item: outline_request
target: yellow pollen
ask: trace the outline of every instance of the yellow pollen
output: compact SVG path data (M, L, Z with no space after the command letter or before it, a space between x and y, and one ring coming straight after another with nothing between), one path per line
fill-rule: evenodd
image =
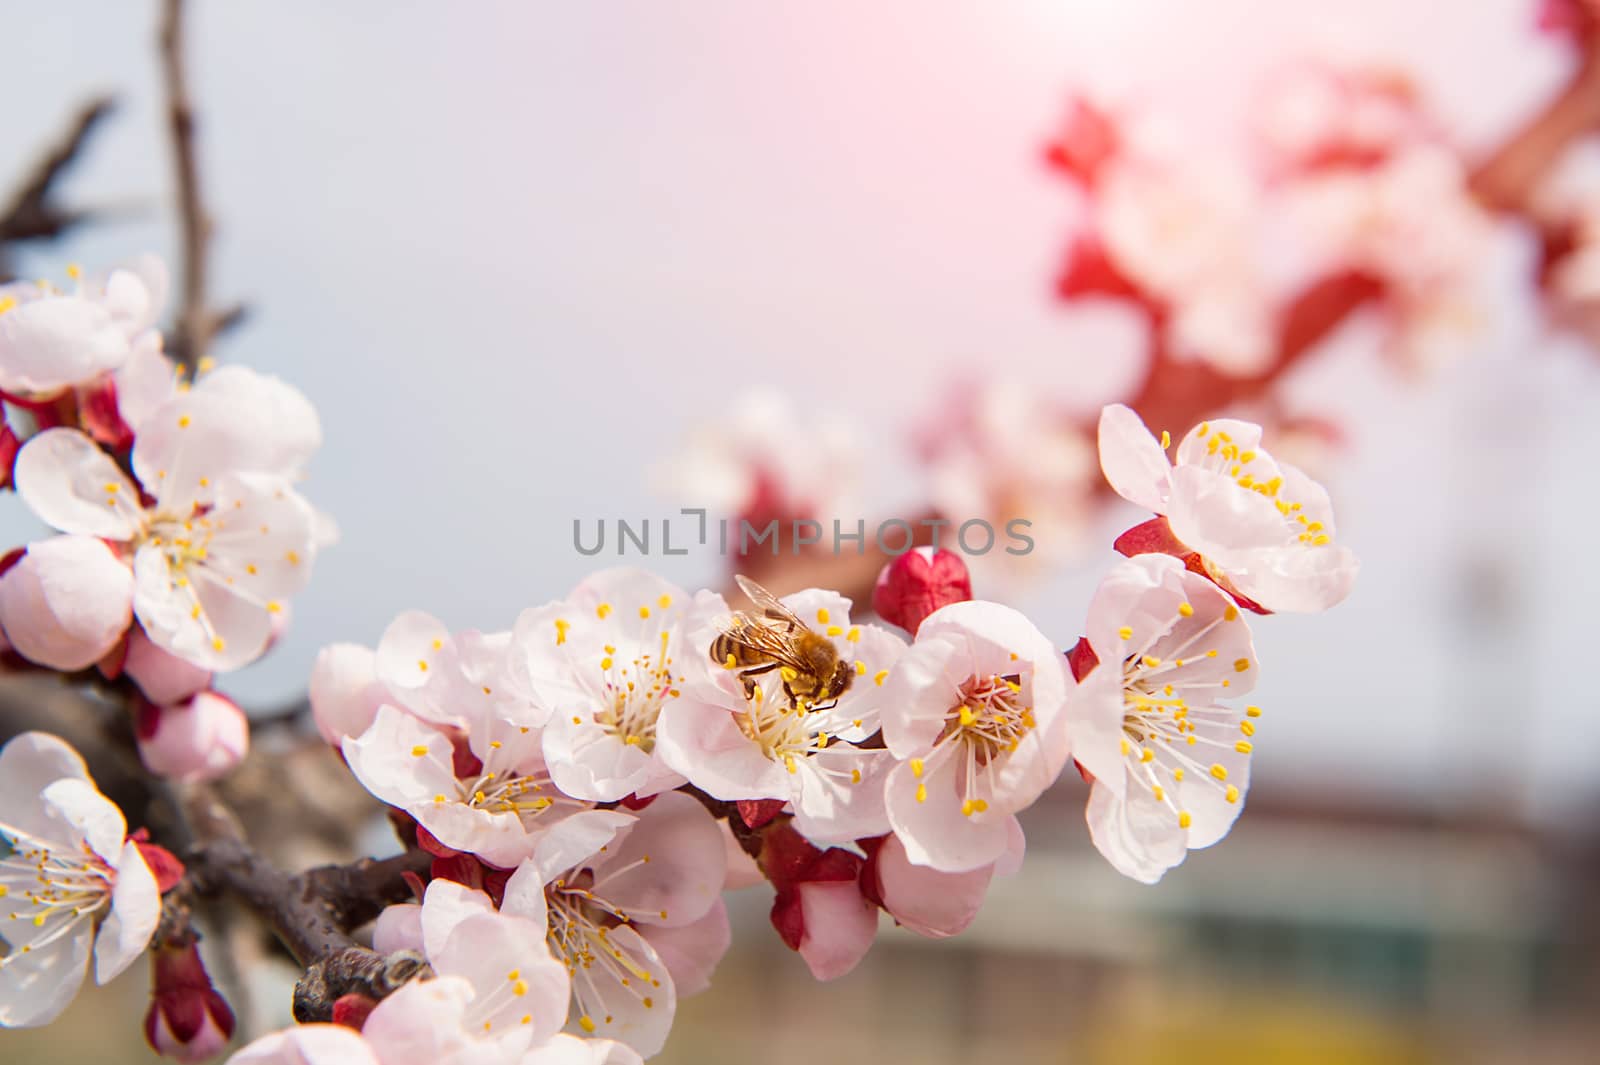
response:
M1184 780L1185 772L1182 767L1178 767L1173 770L1173 777L1175 782L1181 783Z
M647 1008L653 1008L653 999L647 996L642 999L642 1004Z
M191 419L189 415L185 414L185 415L180 416L177 423L179 428L187 428L191 423Z
M1161 660L1155 656L1147 655L1143 657L1142 662L1147 668L1155 668L1160 666Z
M1249 706L1245 708L1247 716L1251 718L1259 718L1261 715L1261 709L1257 706Z
M846 639L851 642L859 642L861 634L861 630L859 625L852 625L846 635Z
M1226 781L1228 777L1228 772L1226 768L1219 763L1210 766L1210 775L1219 781Z
M1203 438L1209 433L1209 423L1204 422L1196 429L1196 436Z
M639 617L642 619L646 619L650 617L650 608L646 605L641 605L639 608Z
M1253 749L1253 745L1248 741L1242 740L1235 743L1235 749L1238 753L1247 755L1251 753Z
M1165 797L1164 789L1159 786L1154 786L1152 789L1152 796L1157 801L1163 801Z
M927 791L925 783L919 783L915 795L916 801L920 803L926 801Z
M1161 436L1161 446L1162 450L1168 449L1171 445L1171 436L1169 431L1163 429Z
M855 671L858 676L864 676L867 672L867 667L864 661L858 660L855 663Z
M291 550L286 553L286 560L292 565L298 565L301 560L297 552Z
M606 603L600 603L596 609L596 613L599 619L603 620L608 617L612 610L611 604Z
M434 797L435 804L443 804L446 800L446 796L442 794L436 794Z
M1240 796L1240 792L1237 786L1233 785L1229 785L1226 790L1225 795L1225 800L1229 803L1237 803Z
M212 644L214 651L219 652L223 651L225 647L225 642L220 636L213 639Z
M1240 729L1241 733L1247 736L1253 736L1255 733L1255 727L1252 721L1248 720L1240 721Z
M1248 658L1240 658L1235 661L1234 668L1236 672L1246 672L1250 667L1250 662Z
M1125 738L1121 740L1121 754L1125 756L1130 752L1130 746L1128 740Z
M593 1034L596 1030L596 1024L588 1014L580 1016L579 1021L580 1026L586 1033Z
M889 672L887 669L881 669L874 676L874 683L879 686L883 684L887 677Z
M1224 613L1224 619L1230 622L1239 619L1239 612L1236 606L1230 604L1226 609Z
M664 610L670 608L672 601L672 596L664 594L658 598L658 604L659 608Z
M271 613L276 614L282 612L282 604L275 600L271 600L266 605L266 609Z
M819 608L816 615L818 622L825 625L830 621L830 612L825 608Z
M610 670L613 665L613 660L609 657L603 657L600 664L603 670Z
M416 757L422 757L427 755L429 748L425 745L417 745L412 748L412 755Z
M1187 829L1191 827L1192 821L1192 815L1187 811L1180 811L1178 819L1180 829Z
M964 727L969 727L976 723L977 717L970 707L964 705L960 708L959 717L960 724Z
M839 625L829 625L826 630L826 634L830 637L836 637L842 635L844 631Z
M1133 632L1132 628L1128 626L1123 626L1118 630L1120 638L1124 640L1128 640L1132 638Z
M418 659L418 666L420 672L427 672L429 668L429 664L426 660Z
M1187 602L1179 603L1178 611L1181 616L1187 618L1192 617L1194 613L1194 609L1192 605Z
M519 997L526 995L528 988L526 981L518 980L513 986L513 994Z
M252 576L258 574L258 567L254 564L247 564L246 569L247 573Z
M862 777L861 772L859 768L854 768L851 770L852 784L860 784Z
M1140 763L1148 763L1154 760L1155 755L1152 748L1142 748L1140 756Z
M920 758L913 758L909 760L909 765L914 778L920 778L924 771L924 760Z

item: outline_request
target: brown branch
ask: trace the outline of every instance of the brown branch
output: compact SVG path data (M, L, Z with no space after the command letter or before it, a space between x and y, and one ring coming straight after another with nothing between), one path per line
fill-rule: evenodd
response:
M57 203L54 194L60 179L82 153L91 134L114 107L114 99L108 95L91 99L77 111L67 132L37 162L0 213L0 274L11 277L9 258L3 245L24 240L59 236L73 226L92 216L92 211L67 209Z
M184 0L163 0L159 39L162 72L167 101L167 117L174 167L177 211L180 224L183 274L179 311L167 352L181 365L193 372L220 328L237 317L238 309L219 314L208 306L208 248L214 224L203 203L195 139L195 112L185 64Z

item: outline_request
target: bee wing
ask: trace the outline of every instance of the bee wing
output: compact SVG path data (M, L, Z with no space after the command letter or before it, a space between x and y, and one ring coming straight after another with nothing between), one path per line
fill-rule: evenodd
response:
M773 621L742 613L735 613L722 620L722 631L726 636L768 660L803 671L807 667L797 654L792 640L786 630Z
M750 599L769 618L785 622L797 629L804 629L808 627L804 621L763 587L754 581L741 575L735 575L735 580Z

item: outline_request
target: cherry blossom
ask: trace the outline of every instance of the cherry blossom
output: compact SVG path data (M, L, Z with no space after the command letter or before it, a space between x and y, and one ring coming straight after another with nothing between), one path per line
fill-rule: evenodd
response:
M150 639L164 650L204 669L229 670L251 661L266 648L284 600L305 585L318 547L316 514L280 474L237 472L234 425L225 406L180 395L160 409L140 431L131 456L137 485L87 436L73 429L52 429L31 438L18 455L15 475L18 492L38 516L65 533L100 537L116 546L133 571L132 608ZM83 589L89 598L119 600L126 588L109 580L103 589Z
M77 282L71 292L63 292L47 282L16 282L0 287L0 391L12 396L42 401L73 387L86 385L123 366L137 349L159 350L160 338L150 329L164 302L167 283L165 267L159 260L147 256L100 279L81 279L76 267L68 270Z
M375 650L350 643L338 643L322 648L314 662L310 678L308 697L314 720L324 740L337 747L349 736L359 736L371 726L379 708L389 697L388 688L378 679Z
M1129 877L1153 884L1192 849L1213 845L1228 832L1243 805L1259 708L1233 706L1223 700L1247 695L1254 687L1258 664L1248 628L1236 603L1215 584L1170 556L1149 554L1125 560L1106 577L1090 602L1086 642L1095 664L1070 699L1077 761L1094 779L1087 815L1092 840L1114 867Z
M538 731L490 713L462 738L387 703L379 708L371 726L359 736L345 739L341 747L352 772L367 790L384 802L406 812L446 847L476 855L500 867L511 867L537 852L541 830L560 820L586 811L592 804L569 797L554 788L540 749Z
M886 781L886 803L891 824L912 862L949 872L964 872L994 863L1007 849L1015 813L1027 807L1055 780L1070 752L1063 711L1072 682L1063 657L1051 642L1017 611L996 603L975 601L946 606L923 622L910 649L900 658L888 677L881 711L884 742L899 762Z
M1122 497L1163 517L1177 543L1202 557L1205 571L1225 587L1272 611L1317 612L1338 604L1349 592L1360 567L1352 551L1336 542L1331 502L1325 490L1290 464L1278 462L1260 446L1262 428L1251 423L1223 418L1195 426L1179 444L1174 463L1132 409L1114 404L1103 409L1098 431L1102 468L1112 488Z
M6 949L0 959L0 1026L29 1027L49 1023L66 1008L80 987L92 955L96 983L104 984L127 968L145 950L157 925L161 906L159 888L136 842L128 838L123 813L97 790L79 754L59 738L29 731L10 740L0 752L0 900L0 935Z
M211 673L163 650L146 636L142 628L135 626L129 631L122 666L123 671L134 680L148 700L159 705L168 705L183 702L208 687L212 678Z
M546 912L552 949L565 962L572 981L571 1024L581 1033L621 1041L648 1058L663 1047L679 995L703 988L729 942L729 929L721 898L726 866L720 829L697 801L678 792L658 795L631 820L597 843L587 831L567 850L583 852L568 864L547 858L538 863L546 884L542 901L508 887L501 911L531 916ZM590 826L574 821L552 828L551 836L563 836Z
M719 596L706 591L691 597L677 587L640 569L620 568L600 572L581 583L566 600L526 612L518 619L514 639L523 657L523 673L543 704L554 708L542 741L552 776L560 790L573 797L600 802L616 801L630 794L645 796L680 785L684 778L656 755L657 723L665 703L678 699L687 676L710 669L704 644L690 644L685 635L728 609Z
M776 670L751 679L756 682L749 699L736 669L697 670L682 687L682 698L671 700L661 713L656 737L661 760L714 797L726 800L778 799L791 802L801 832L818 843L843 843L889 830L883 799L883 781L893 762L885 750L862 748L859 743L878 732L884 682L905 646L901 639L880 626L852 624L849 600L833 593L811 588L780 600L802 620L831 639L841 661L854 664L854 682L830 705L792 704L784 692L784 677ZM700 630L689 643L707 648L718 630L714 623Z

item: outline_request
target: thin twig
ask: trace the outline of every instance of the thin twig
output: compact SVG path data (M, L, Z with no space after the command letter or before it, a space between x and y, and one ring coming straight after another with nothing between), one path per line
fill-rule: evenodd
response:
M0 276L11 277L9 250L4 246L18 241L59 236L73 226L93 216L96 212L84 209L67 209L55 202L55 192L60 178L81 155L91 134L116 105L112 96L100 96L89 101L76 112L66 133L35 164L0 213Z
M167 349L176 362L193 372L226 316L212 312L208 305L208 250L213 225L202 198L195 140L195 112L185 64L184 0L164 0L159 34L161 65L166 92L168 128L174 166L177 214L180 222L182 273L182 287L176 326Z

